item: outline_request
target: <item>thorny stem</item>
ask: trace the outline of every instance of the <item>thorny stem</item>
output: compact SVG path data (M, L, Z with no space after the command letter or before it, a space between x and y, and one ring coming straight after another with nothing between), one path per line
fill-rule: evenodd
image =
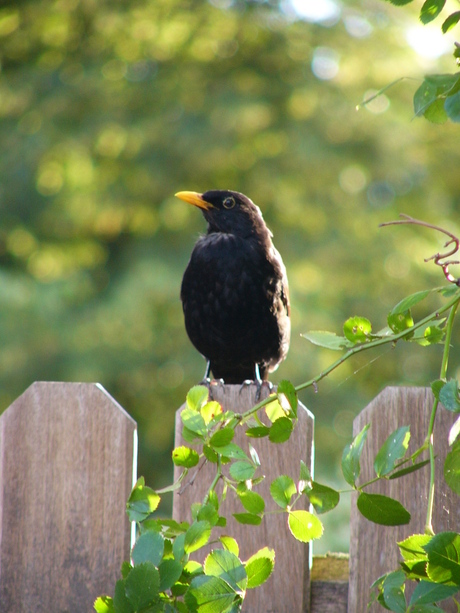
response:
M434 263L442 268L446 280L460 287L460 279L456 279L448 270L449 265L454 264L459 264L460 262L454 260L443 262L441 261L457 253L460 247L460 242L459 238L443 228L411 217L404 214L399 215L403 219L387 222L380 224L380 228L391 225L411 224L423 226L440 232L448 236L450 240L447 241L444 246L446 248L450 245L454 245L449 251L443 254L437 253L424 260L426 262L434 259Z
M435 398L433 404L427 436L429 448L430 466L430 480L425 529L426 534L435 535L432 524L435 484L435 465L434 442L434 429L435 421L439 400ZM446 325L446 331L443 355L440 372L440 380L446 381L448 363L453 324L460 300L457 298L456 302L452 305Z
M415 330L434 320L438 319L440 315L450 309L460 301L458 294L444 306L431 313L409 328L399 333L387 337L383 337L366 343L355 346L347 351L342 357L335 361L323 371L313 378L295 387L296 393L309 387L315 387L318 383L352 356L363 351L384 345L390 343L396 343L397 341L413 334ZM266 398L255 405L249 410L244 413L237 415L227 424L232 427L238 423L243 423L262 408L276 400L276 395L271 395Z

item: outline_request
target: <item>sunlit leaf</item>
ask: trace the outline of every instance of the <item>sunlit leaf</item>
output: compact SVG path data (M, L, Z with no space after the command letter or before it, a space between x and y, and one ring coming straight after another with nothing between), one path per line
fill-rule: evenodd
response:
M267 580L273 571L275 562L275 550L264 547L248 559L245 563L245 567L248 579L247 588L250 589L260 586Z
M199 463L199 457L198 453L194 450L184 446L174 448L172 455L173 463L177 466L182 466L188 468L195 466Z
M354 344L368 341L370 338L372 330L371 324L369 320L363 317L351 317L344 323L343 330L345 337Z
M324 528L320 520L316 516L309 512L302 510L290 511L288 518L288 525L291 532L296 539L302 542L309 542L314 539L318 539L322 536Z

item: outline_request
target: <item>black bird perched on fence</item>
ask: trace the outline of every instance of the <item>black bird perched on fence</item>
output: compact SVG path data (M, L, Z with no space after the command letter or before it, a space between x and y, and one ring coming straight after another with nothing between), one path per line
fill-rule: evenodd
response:
M188 191L177 192L176 197L200 208L208 224L207 234L198 239L182 280L181 296L187 333L194 346L208 361L205 378L212 372L215 379L223 379L225 383L241 383L247 380L267 380L269 375L287 355L290 338L290 311L287 276L282 259L272 242L272 234L265 224L259 208L246 196L235 191L211 190L202 194Z

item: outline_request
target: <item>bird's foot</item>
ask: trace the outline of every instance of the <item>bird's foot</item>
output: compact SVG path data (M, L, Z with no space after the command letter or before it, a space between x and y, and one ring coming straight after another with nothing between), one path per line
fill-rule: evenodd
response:
M273 385L270 381L257 379L254 380L248 379L241 384L240 390L240 394L245 387L252 385L256 385L256 392L255 399L258 403L261 397L261 394L263 387L267 387L269 394L273 389Z
M214 400L213 393L213 388L220 386L221 387L225 385L225 383L223 379L222 378L218 379L211 379L210 377L206 377L198 384L204 386L208 388L209 394L209 400Z

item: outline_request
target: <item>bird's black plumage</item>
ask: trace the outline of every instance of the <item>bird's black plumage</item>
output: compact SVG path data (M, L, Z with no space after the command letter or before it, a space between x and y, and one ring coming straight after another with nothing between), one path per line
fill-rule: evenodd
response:
M273 371L286 356L290 338L290 310L286 270L280 255L272 243L272 234L266 226L259 208L247 196L234 191L213 190L200 194L193 192L179 192L176 196L200 208L208 224L207 234L198 239L182 280L181 296L187 333L194 346L208 361L214 377L229 383L240 383L248 379L254 379L257 365L262 379L267 379L269 372Z

